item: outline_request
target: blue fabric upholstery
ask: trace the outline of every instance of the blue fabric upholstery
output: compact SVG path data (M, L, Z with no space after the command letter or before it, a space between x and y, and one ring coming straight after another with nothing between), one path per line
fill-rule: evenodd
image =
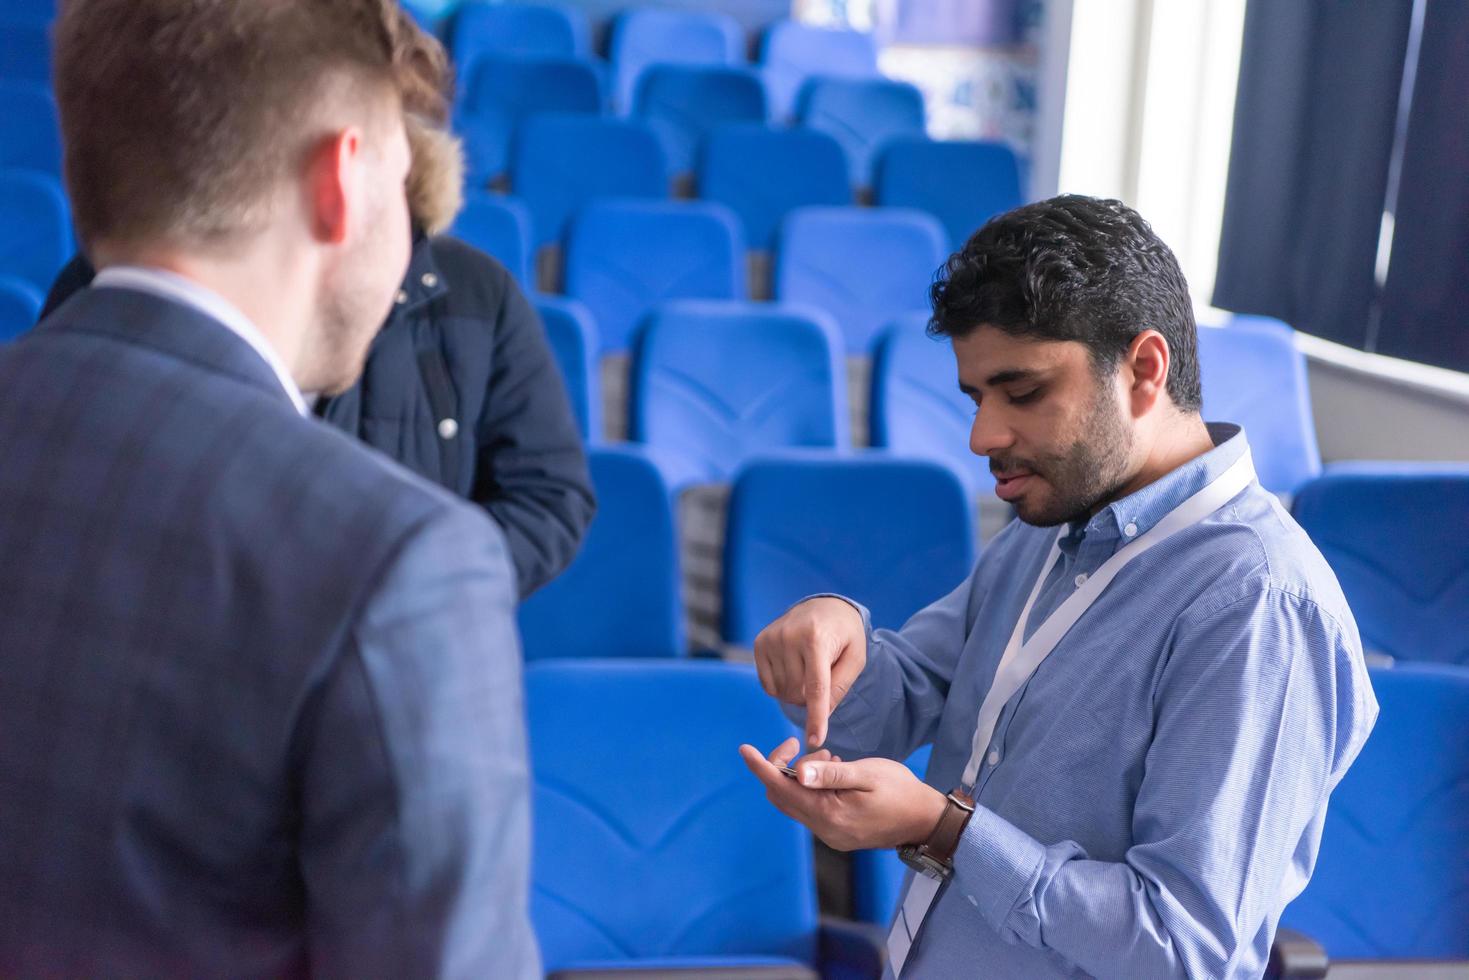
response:
M455 112L455 127L464 139L468 180L471 186L482 186L507 171L520 128L531 118L548 113L599 115L603 102L600 78L591 63L579 60L484 57L476 62Z
M0 79L8 81L26 81L49 85L50 77L50 46L45 29L39 25L18 23L0 23Z
M524 204L517 199L470 190L466 195L464 204L451 230L453 235L494 257L504 265L525 289L534 284L534 264L531 244L530 215Z
M616 107L626 112L633 104L639 77L646 68L653 64L715 65L736 65L744 61L744 37L738 24L727 15L706 11L660 9L648 7L630 10L618 17L613 26L610 46Z
M807 81L814 76L858 78L878 78L877 47L871 34L856 31L825 28L783 19L771 25L762 41L760 58L774 119L785 119L794 114L799 94Z
M959 250L970 236L991 217L1023 204L1019 163L1013 150L1001 143L984 141L933 141L923 137L904 137L889 142L877 161L876 196L877 204L917 208L933 214L946 226L950 250Z
M976 554L972 507L962 481L945 465L924 460L897 459L878 452L850 458L814 453L752 461L741 471L734 484L729 508L723 585L726 641L751 646L758 632L804 596L832 591L867 605L874 628L898 628L917 611L950 592L970 573Z
M703 202L605 201L589 205L574 222L569 239L566 262L566 294L585 302L596 319L604 351L626 350L635 327L659 304L674 299L745 299L745 247L736 216L721 205Z
M693 171L701 144L709 130L720 124L742 122L763 123L767 117L765 89L758 75L749 68L716 66L653 65L642 73L635 92L633 114L648 121L658 134L675 174Z
M0 275L14 276L42 291L46 290L74 252L68 204L57 179L41 173L22 170L0 170Z
M846 448L850 441L843 366L839 358L839 338L831 321L815 311L742 303L683 302L664 305L654 312L636 340L631 376L630 437L687 460L698 480L725 481L745 460L760 453L792 447Z
M535 303L544 325L548 340L565 382L570 403L584 439L593 442L601 441L601 426L599 376L595 354L599 347L593 318L584 305L574 300L543 295L536 298Z
M945 461L960 472L973 492L992 491L994 484L986 459L974 455L968 447L975 413L974 402L959 390L956 365L949 341L927 336L928 313L917 312L899 318L879 335L874 351L869 402L869 432L871 444L900 455Z
M834 208L813 207L794 210L783 223L777 255L774 294L779 300L816 306L829 312L839 323L849 354L867 354L877 332L896 317L928 308L928 287L936 271L948 256L944 230L935 218L922 212L902 209Z
M1328 466L1323 475L1303 486L1293 502L1293 514L1331 565L1356 618L1364 648L1402 660L1439 662L1469 667L1469 484L1469 464L1339 463Z
M1323 945L1332 959L1417 958L1469 958L1469 758L1469 670L1441 665L1413 665L1372 670L1372 684L1381 709L1375 729L1356 761L1331 796L1314 876L1301 896L1285 909L1280 925L1301 931Z
M830 135L812 130L779 128L760 125L730 124L713 129L707 136L697 173L700 197L721 203L733 209L743 222L747 242L752 249L773 250L781 222L792 209L805 206L847 206L854 202L842 149Z
M1281 322L1260 317L1236 318L1226 328L1201 327L1198 332L1199 359L1203 386L1203 413L1206 420L1241 423L1248 435L1260 484L1275 493L1291 493L1320 471L1321 464L1307 382L1304 355L1294 346L1293 331Z
M458 72L467 75L480 57L507 57L572 59L589 55L588 26L584 13L577 8L545 4L493 3L472 0L458 7L448 24L448 47Z
M28 282L10 276L0 275L0 343L14 339L34 325L42 308L44 298L40 291Z
M653 457L639 446L597 446L588 451L588 462L599 506L578 556L562 575L528 598L521 606L520 619L525 656L531 660L554 658L671 658L685 653L676 534L670 492ZM616 744L609 731L607 745Z
M0 19L6 23L45 26L53 20L56 14L57 0L5 0L4 6L0 10Z
M41 171L58 179L61 175L61 140L56 104L45 84L37 82L15 81L0 81L0 168L21 168Z
M666 157L654 132L644 122L583 116L547 115L528 120L519 134L512 166L512 182L516 195L526 202L533 216L533 241L538 247L562 240L575 213L597 198L667 198L670 184Z
M783 958L811 965L816 958L817 916L809 832L769 805L762 786L747 770L734 748L743 742L772 747L795 733L775 702L764 694L750 666L710 663L563 662L532 664L526 677L535 813L532 914L548 973L575 964L699 957Z
M859 188L873 186L874 166L879 154L889 140L906 136L917 137L925 135L925 109L922 93L909 83L883 79L815 78L805 86L799 98L798 116L802 125L830 133L841 143L848 157L852 183Z
M894 849L855 851L852 856L852 885L853 915L856 920L886 926L891 922L897 906L907 868ZM907 766L922 779L927 772L932 746L924 744L907 759ZM954 787L935 787L947 792Z

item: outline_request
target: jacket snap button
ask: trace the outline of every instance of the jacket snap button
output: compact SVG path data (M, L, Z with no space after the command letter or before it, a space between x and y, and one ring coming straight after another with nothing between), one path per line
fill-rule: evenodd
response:
M445 418L439 422L437 429L440 436L446 440L451 440L457 435L458 429L458 424L456 420L452 418Z
M438 282L438 277L433 273L424 273L421 278L421 281L424 286L428 288L434 288Z

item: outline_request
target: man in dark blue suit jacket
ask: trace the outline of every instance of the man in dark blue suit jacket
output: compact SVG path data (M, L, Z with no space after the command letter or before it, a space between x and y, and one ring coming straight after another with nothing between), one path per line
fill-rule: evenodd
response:
M70 0L56 30L57 88L78 230L102 273L42 328L0 354L0 976L158 976L531 977L540 968L528 921L529 791L514 609L516 589L503 535L485 515L308 416L300 389L330 393L351 385L406 266L410 239L402 186L408 163L396 75L417 41L390 0L193 0Z

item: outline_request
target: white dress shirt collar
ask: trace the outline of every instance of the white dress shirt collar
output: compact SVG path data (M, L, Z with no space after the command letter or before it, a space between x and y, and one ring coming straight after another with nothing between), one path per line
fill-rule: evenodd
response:
M278 354L258 328L235 306L217 293L183 276L158 268L131 266L112 266L99 271L93 282L93 287L130 289L147 293L185 305L224 325L250 345L269 365L299 412L305 416L308 410L304 397Z

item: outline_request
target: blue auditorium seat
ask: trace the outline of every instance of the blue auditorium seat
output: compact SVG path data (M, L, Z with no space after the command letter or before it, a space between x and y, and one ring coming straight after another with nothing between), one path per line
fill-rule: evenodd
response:
M524 288L534 284L534 269L530 213L518 199L471 190L466 195L464 204L451 229L453 235L489 254L501 262Z
M11 24L26 24L46 27L56 16L57 0L6 0L0 7L0 22Z
M0 81L0 168L21 168L41 171L59 179L61 174L61 140L56 105L47 87L42 82Z
M877 47L871 34L855 31L824 28L789 20L781 20L770 26L762 40L760 59L774 118L783 120L794 114L799 95L806 82L813 77L878 78Z
M602 105L601 82L590 62L568 59L483 58L477 61L455 112L455 128L464 139L469 184L480 187L504 173L509 167L519 131L531 118L548 113L599 115Z
M902 137L889 142L878 158L875 194L877 204L916 208L934 214L946 226L950 250L957 250L990 218L1023 204L1019 164L1013 149L1001 143L984 141L935 141L922 137Z
M804 87L798 102L798 118L803 126L827 132L837 139L847 154L852 183L859 188L872 187L876 160L887 142L898 137L919 137L925 134L925 109L922 93L909 83L883 79L815 78Z
M584 440L599 442L601 434L600 399L596 353L599 349L594 322L590 313L583 304L571 299L541 295L534 300L543 323L551 349L561 371L572 407Z
M938 220L923 212L903 209L837 208L812 207L792 211L783 225L777 250L774 295L779 300L816 306L832 314L840 326L850 354L867 354L876 333L897 316L928 308L928 286L948 255L944 231Z
M770 748L796 733L747 665L708 663L579 662L533 663L526 672L526 698L534 797L532 917L548 974L579 970L698 968L726 978L739 966L766 966L771 978L876 977L881 969L875 945L853 943L839 954L837 929L818 920L810 834L769 804L764 790L734 749L743 742Z
M14 276L43 291L48 290L56 275L74 252L68 204L60 185L54 177L28 170L0 170L0 275Z
M852 855L852 893L854 918L859 921L884 926L892 921L908 868L893 849L856 851ZM930 759L932 745L923 745L907 759L907 766L922 779L926 775ZM946 793L954 787L945 787L941 790Z
M1235 422L1245 426L1260 482L1269 491L1288 495L1320 471L1321 465L1307 381L1304 355L1295 347L1292 330L1281 322L1252 317L1248 322L1237 319L1225 327L1202 327L1198 330L1199 358L1203 388L1203 413L1206 420Z
M1332 961L1450 959L1469 962L1469 732L1469 670L1441 665L1414 665L1372 670L1372 683L1381 711L1369 741L1331 796L1314 874L1304 892L1285 909L1280 925L1300 931L1323 945ZM1401 973L1385 970L1379 976L1415 976L1410 966ZM1433 976L1463 976L1463 971Z
M547 115L528 120L521 131L513 157L511 182L515 192L529 207L533 217L533 242L539 247L564 239L571 218L585 205L598 198L667 198L671 186L666 158L655 133L643 121L577 116Z
M507 57L571 59L589 55L588 27L585 15L580 9L549 4L495 3L472 0L458 7L447 25L447 46L458 71L467 76L482 57Z
M19 24L0 22L0 81L27 81L42 84L50 84L50 43L44 27L33 24Z
M956 365L949 341L927 336L928 312L915 312L898 318L879 335L874 351L869 402L869 432L871 444L900 455L945 461L962 473L967 484L976 492L992 491L994 483L985 458L975 456L968 447L976 409L973 400L959 390Z
M637 336L631 371L630 437L687 461L691 479L702 483L726 480L746 459L758 454L791 447L848 448L849 440L844 368L839 356L840 341L833 324L817 312L750 303L683 302L660 305Z
M44 296L34 285L11 276L0 275L0 343L12 340L31 328L35 324L44 303Z
M746 464L735 480L729 504L723 588L726 641L749 647L759 632L798 600L817 593L834 591L869 607L874 628L899 628L913 614L953 590L970 572L976 556L973 510L964 484L948 466L926 460L900 459L877 452L855 456L808 453L758 459Z
M744 62L745 40L738 24L726 15L709 11L674 10L645 7L630 10L619 16L613 26L610 46L616 106L624 112L633 106L639 78L646 68L655 64L674 64L711 66L740 64Z
M767 117L765 90L757 74L749 68L718 66L652 65L642 73L635 92L633 116L647 120L659 135L674 173L681 174L693 171L704 138L712 128L721 124L743 122L763 123Z
M805 206L846 206L854 202L842 149L829 135L812 130L778 128L760 125L730 124L710 131L698 169L698 190L701 198L725 204L741 217L749 245L755 249L773 251L780 224L791 210Z
M671 495L655 456L637 445L591 447L587 455L598 507L580 551L566 571L523 602L519 614L525 656L531 660L555 658L670 658L685 654L677 538Z
M1429 661L1469 667L1469 464L1355 463L1331 463L1320 477L1302 486L1293 502L1293 514L1332 566L1353 611L1365 648L1404 661Z
M736 216L721 205L704 202L604 201L588 205L574 222L566 249L565 293L586 303L596 319L604 351L626 351L634 329L659 303L679 299L745 299L745 247Z

